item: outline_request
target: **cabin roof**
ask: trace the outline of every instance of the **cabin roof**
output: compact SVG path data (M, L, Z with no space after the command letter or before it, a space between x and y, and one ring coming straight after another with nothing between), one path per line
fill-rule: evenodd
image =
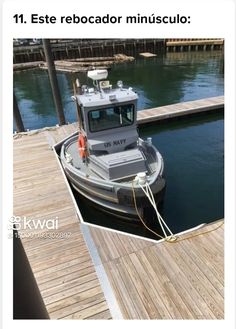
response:
M122 103L136 100L138 97L136 93L131 89L110 89L100 92L102 93L98 92L86 93L82 95L77 95L78 102L84 107L88 107L103 106L113 104Z

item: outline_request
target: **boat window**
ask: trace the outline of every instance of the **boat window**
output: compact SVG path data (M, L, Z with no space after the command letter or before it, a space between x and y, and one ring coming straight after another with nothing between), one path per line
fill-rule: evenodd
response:
M134 120L134 105L132 104L126 104L126 105L110 107L108 108L97 110L93 110L88 113L89 125L90 131L92 132L96 132L104 130L110 129L127 126L133 124Z

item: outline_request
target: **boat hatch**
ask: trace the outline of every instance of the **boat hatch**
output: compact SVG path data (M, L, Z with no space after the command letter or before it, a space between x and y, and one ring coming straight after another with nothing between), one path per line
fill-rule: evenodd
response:
M137 148L135 149L129 150L129 152L123 151L124 152L119 152L112 154L102 155L98 157L91 155L90 158L90 168L103 178L110 180L120 179L124 177L131 176L138 172L144 172L147 170L145 162L146 162L146 158L142 152Z

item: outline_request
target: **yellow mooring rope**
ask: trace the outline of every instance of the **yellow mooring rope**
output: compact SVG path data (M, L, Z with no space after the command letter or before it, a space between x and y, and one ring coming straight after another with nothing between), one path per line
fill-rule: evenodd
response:
M220 228L224 223L223 221L216 227L207 231L197 233L194 235L193 235L179 239L179 237L175 236L176 235L164 237L160 235L147 226L145 222L140 214L138 210L136 199L135 192L133 184L133 180L132 182L132 187L133 197L135 209L139 218L146 229L148 230L159 238L160 238L170 243L180 242L186 240L202 235L207 234L216 230Z
M222 221L218 226L214 228L207 231L197 233L193 235L189 236L179 239L178 238L178 242L180 242L186 240L202 235L207 234L216 230L220 228L224 223L224 221Z

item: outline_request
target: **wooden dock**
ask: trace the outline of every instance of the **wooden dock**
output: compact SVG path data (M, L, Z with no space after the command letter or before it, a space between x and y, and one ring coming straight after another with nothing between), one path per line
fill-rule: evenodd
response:
M100 57L86 58L80 59L82 58L77 58L73 60L62 60L56 61L54 62L56 71L69 72L77 73L80 72L86 72L95 68L98 69L107 69L111 68L112 65L120 63L129 62L134 60L134 57L131 56L127 56L123 54L115 54L114 56L110 57ZM47 63L44 63L44 65L39 67L47 70Z
M224 43L224 39L217 39L219 38L213 39L212 38L206 39L199 39L193 38L195 39L167 39L166 42L166 46L183 46L188 45L186 46L204 45L223 45Z
M32 235L21 239L47 310L51 319L196 319L224 319L224 226L219 222L203 227L199 232L217 229L208 233L189 238L197 233L187 233L179 238L179 242L173 244L165 242L155 242L80 223L65 178L53 151L49 147L48 140L57 142L77 130L77 123L55 128L48 131L38 131L27 134L18 134L14 141L14 215L41 220L58 218L58 229L23 230L19 233L28 233ZM52 237L52 233L66 235L65 239ZM45 238L40 237L40 234L47 234Z
M224 39L219 38L211 39L213 38L203 39L199 39L193 38L195 39L166 39L165 44L166 50L169 51L193 51L204 50L202 51L218 49L216 50L222 50L224 46Z
M216 96L218 97L213 97L205 99L201 99L193 101L179 103L177 104L173 104L145 110L139 111L137 115L138 121L139 124L143 124L163 120L171 119L184 116L205 112L223 109L224 107L224 96Z
M122 53L131 56L135 56L141 52L148 52L157 53L164 50L165 42L164 44L164 39L132 39L73 39L69 40L63 39L51 39L51 45L54 59L59 60L80 58L93 57L113 56ZM18 63L38 61L45 61L42 44L39 45L15 46L13 50L13 62Z
M180 237L180 242L172 243L162 242L158 244L95 228L90 228L91 233L102 260L124 318L129 319L224 319L224 275L223 271L224 243L224 230L221 221L201 229L191 234L186 234ZM211 230L219 226L221 227L210 233L190 238L196 234Z
M13 64L13 70L16 71L21 71L26 70L39 68L44 65L44 62L43 61L40 61L36 62L29 62L23 63Z
M18 216L24 216L42 221L46 219L59 219L58 230L21 230L20 234L35 234L27 238L22 238L22 243L31 266L50 318L77 318L81 319L90 318L112 318L98 279L97 275L82 234L73 203L54 154L50 148L46 136L43 132L32 136L24 136L14 141L14 214ZM55 136L60 139L64 136L65 132L63 127L55 131ZM53 233L64 235L65 239L53 237ZM43 238L43 233L48 233L48 237Z
M219 50L224 48L224 39L212 39L207 38L203 39L196 38L192 39L150 39L152 38L144 39L128 39L70 39L72 40L64 39L51 39L52 50L54 59L59 60L90 57L112 56L119 53L123 53L129 56L136 56L140 53L146 53L148 52L156 54L163 52L164 50L169 51L186 51ZM45 61L42 44L38 45L14 46L13 53L13 62L18 63L40 61Z

